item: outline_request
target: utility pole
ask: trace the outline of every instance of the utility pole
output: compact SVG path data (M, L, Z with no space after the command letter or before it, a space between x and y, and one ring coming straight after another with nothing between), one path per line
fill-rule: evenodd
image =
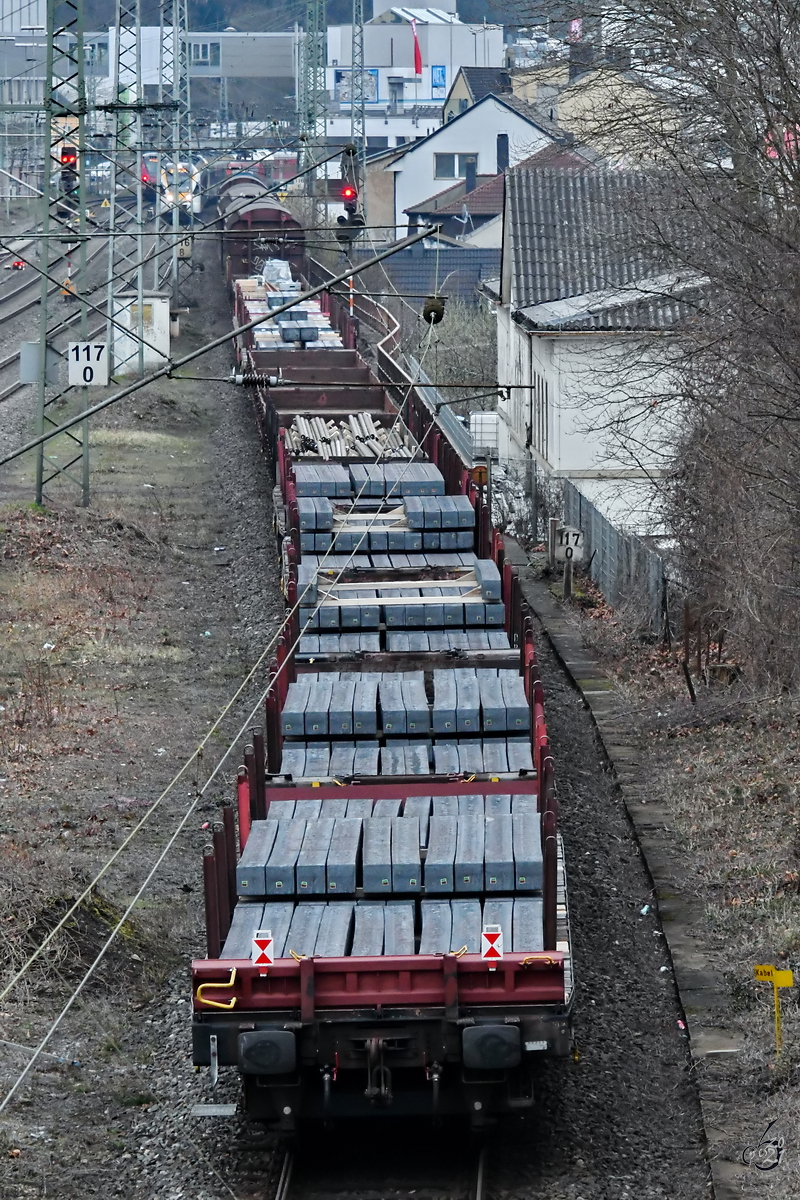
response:
M326 41L325 0L306 0L306 28L302 43L302 65L300 95L300 133L303 146L302 167L306 168L319 160L326 142L326 89L325 85ZM324 182L319 179L316 171L311 171L307 177L307 193L311 198L311 225L318 228L326 223L327 207Z
M144 105L141 63L141 21L140 0L117 0L113 59L111 65L112 98L111 105L115 127L109 202L109 246L107 284L107 340L110 372L144 374L144 269L142 179L142 145L141 124ZM131 329L131 337L126 339L114 325L113 320ZM126 193L133 198L135 216L121 201Z
M357 151L357 171L358 191L362 198L362 211L366 217L364 191L366 177L366 98L364 56L364 23L363 0L353 0L351 70L351 123L350 138Z
M64 412L56 420L50 415L54 405L73 390L68 386L53 393L47 370L54 371L48 352L48 308L51 268L57 256L52 253L51 239L56 237L70 264L75 242L78 250L78 273L74 280L69 266L63 292L67 301L77 282L77 293L82 296L86 293L87 228L85 172L86 138L86 104L83 0L71 0L57 5L65 23L56 25L56 0L47 0L47 37L44 94L44 160L41 210L42 226L40 244L41 297L40 302L37 426L40 435L59 424ZM36 503L42 504L46 485L59 475L80 487L83 505L89 504L89 420L82 422L79 434L68 430L62 443L48 443L48 454L42 444L37 451L35 493ZM86 303L81 301L81 333L85 338L87 319ZM60 455L57 451L58 445L65 447ZM80 477L74 468L80 467Z

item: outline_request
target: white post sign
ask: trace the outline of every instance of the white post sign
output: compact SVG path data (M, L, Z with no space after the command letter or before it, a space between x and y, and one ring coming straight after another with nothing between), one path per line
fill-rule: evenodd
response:
M107 386L109 377L107 344L103 343L83 342L69 342L68 347L68 381L71 386Z
M567 526L562 526L557 528L555 536L555 562L579 562L583 561L584 549L584 534L582 530Z
M274 941L271 930L258 930L254 935L251 955L254 965L262 967L272 966L274 961Z
M503 940L502 927L499 925L488 925L483 927L481 937L481 958L493 961L500 961L503 957Z

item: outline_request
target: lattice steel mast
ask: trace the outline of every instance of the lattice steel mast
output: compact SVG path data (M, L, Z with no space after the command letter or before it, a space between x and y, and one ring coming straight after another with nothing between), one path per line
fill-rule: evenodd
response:
M305 168L316 162L323 156L326 134L327 93L325 83L326 51L326 25L324 0L306 0L306 28L301 44L300 125L301 144L303 148L301 166ZM312 199L312 225L319 226L325 223L327 208L324 192L324 183L319 179L317 171L311 171L307 177L307 193Z
M365 169L366 159L366 96L364 58L364 19L363 0L353 0L351 67L351 141L356 146L358 164L357 173L359 193L362 197L362 207L364 200L362 191L366 175Z
M188 0L160 0L160 20L162 35L162 54L164 65L160 95L162 103L171 105L171 120L166 138L170 159L176 172L173 191L177 192L177 167L180 162L191 163L190 95L188 49ZM179 258L180 209L177 202L172 205L171 222L170 253L163 256L168 267L160 272L162 286L168 285L172 295L173 305L177 307L182 299L182 288L191 270L191 260ZM190 230L193 223L192 205L190 201L188 214Z
M44 104L45 147L42 192L42 235L40 243L41 297L40 302L37 427L40 434L62 422L64 398L75 388L50 388L48 378L48 339L52 332L47 323L51 265L55 266L50 240L57 237L60 250L67 249L68 272L63 291L67 300L76 283L79 296L86 294L87 226L85 171L86 147L86 102L83 0L48 1ZM35 494L37 504L42 502L46 485L58 475L80 486L84 506L89 503L89 429L85 420L78 435L73 431L37 450ZM87 334L87 306L81 300L81 338ZM69 265L76 242L78 249L78 272L74 278ZM57 402L60 410L58 420L49 414ZM56 7L64 22L57 25ZM74 469L80 466L80 478Z
M111 64L111 108L115 118L115 128L109 203L109 246L107 288L107 338L110 369L117 373L144 372L144 217L142 189L142 112L144 108L141 62L141 17L140 0L117 0L113 58ZM133 338L124 340L112 323L113 319L130 328ZM126 192L133 195L135 207L134 214L120 201Z

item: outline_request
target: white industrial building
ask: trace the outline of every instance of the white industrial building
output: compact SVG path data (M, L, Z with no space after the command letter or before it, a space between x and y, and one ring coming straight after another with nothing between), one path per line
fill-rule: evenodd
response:
M436 106L440 109L461 65L500 67L504 60L504 36L502 26L491 24L467 24L460 21L456 11L456 0L443 0L437 8L409 8L391 5L391 0L374 0L373 18L364 25L364 56L367 118L397 118L415 108ZM334 106L339 105L340 115L349 114L352 90L352 25L341 25L328 28L326 86ZM422 66L421 75L415 71L414 21Z
M47 9L46 0L0 0L0 33L6 34L33 31L44 32L46 28L46 21Z

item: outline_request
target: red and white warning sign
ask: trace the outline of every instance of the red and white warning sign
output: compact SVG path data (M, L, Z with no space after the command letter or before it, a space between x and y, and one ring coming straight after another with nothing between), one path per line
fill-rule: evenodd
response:
M484 959L497 961L503 959L503 940L502 927L499 925L488 925L483 928L481 938L481 957Z
M252 959L255 966L265 967L273 965L274 957L273 951L274 945L271 930L260 930L255 933L253 940Z

